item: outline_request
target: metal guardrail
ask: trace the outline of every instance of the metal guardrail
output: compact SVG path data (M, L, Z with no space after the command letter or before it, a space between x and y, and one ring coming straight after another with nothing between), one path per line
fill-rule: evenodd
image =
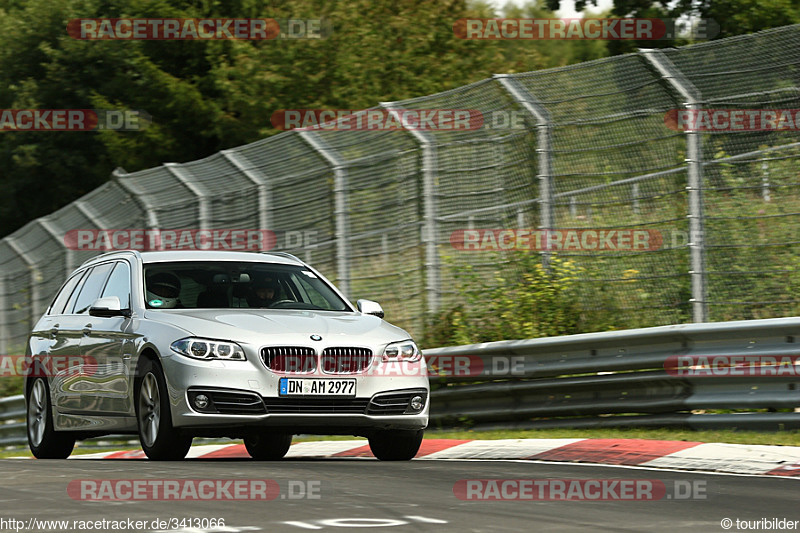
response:
M467 356L478 357L486 368L497 358L520 357L521 366L511 375L449 376L431 381L440 387L432 392L431 427L441 427L468 424L478 428L523 428L653 426L680 426L698 429L730 428L760 430L800 429L800 412L777 412L778 409L797 409L800 405L800 365L775 376L701 376L684 377L665 371L665 365L670 356L783 356L800 357L800 318L792 318L678 325L517 341L505 341L427 350L426 356L450 357ZM734 413L702 413L706 410L730 410Z
M25 403L23 395L17 395L0 399L0 446L26 444L27 442L25 423Z
M787 318L717 323L690 324L514 341L504 341L425 350L426 357L448 358L466 356L487 368L500 359L519 358L514 372L506 374L452 375L431 378L432 395L431 427L447 427L467 424L478 429L623 427L628 426L654 427L673 426L701 429L731 428L757 430L800 429L800 412L779 412L775 410L800 408L800 365L795 366L789 376L769 376L683 377L669 374L664 364L670 356L800 356L800 317ZM26 440L24 418L24 398L20 395L0 400L0 445L24 444ZM697 413L705 410L732 410L736 413Z

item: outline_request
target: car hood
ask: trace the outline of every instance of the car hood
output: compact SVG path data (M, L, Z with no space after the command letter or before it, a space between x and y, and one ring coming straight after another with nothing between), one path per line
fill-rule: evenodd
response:
M300 310L226 309L197 309L187 310L173 309L169 310L147 310L144 315L146 319L177 327L194 336L262 345L266 344L315 345L322 347L333 346L373 346L410 338L407 332L375 316L349 312L324 312ZM310 335L320 335L323 341L312 341Z

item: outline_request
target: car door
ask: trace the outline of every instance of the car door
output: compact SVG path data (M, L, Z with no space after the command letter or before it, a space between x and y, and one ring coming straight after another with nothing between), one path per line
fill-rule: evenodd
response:
M91 332L91 318L88 312L90 306L98 298L115 263L109 262L94 266L80 282L73 295L67 303L58 328L57 341L59 348L57 355L64 357L82 357L86 362L77 368L55 376L53 382L53 401L60 413L80 413L94 410L92 399L95 395L97 365L81 351L83 338Z
M88 269L80 272L79 280L65 303L59 305L58 311L54 304L53 310L58 312L50 326L51 336L54 342L49 352L49 358L48 367L52 367L62 361L80 357L80 342L82 334L78 317L73 316L72 310L75 305L78 296L92 269ZM60 412L69 412L78 411L80 407L78 392L73 389L76 376L83 372L83 368L73 369L68 373L52 373L50 380L52 401L55 408Z
M33 377L47 377L50 385L50 391L54 390L53 381L61 378L55 375L55 369L62 368L64 363L63 356L71 350L77 355L74 346L69 346L67 338L63 334L61 328L63 320L64 309L86 272L80 271L69 278L57 294L47 312L39 321L32 331L28 347L28 353L36 363L32 362L29 368L29 374ZM69 364L73 364L75 360L65 361Z
M132 353L135 349L133 341L132 319L124 316L108 317L100 317L88 315L84 327L90 331L81 338L81 353L97 363L97 369L92 379L93 387L86 395L92 398L83 398L92 411L105 414L132 415L133 411L129 391ZM131 295L131 269L128 261L120 261L115 264L98 298L115 297L119 299L122 309L130 309Z

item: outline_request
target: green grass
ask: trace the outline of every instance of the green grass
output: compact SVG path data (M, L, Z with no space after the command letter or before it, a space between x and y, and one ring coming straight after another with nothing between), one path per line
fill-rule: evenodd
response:
M535 439L569 438L639 439L714 442L745 444L800 446L800 430L769 433L747 431L715 430L697 431L678 429L615 429L551 429L529 430L464 430L448 431L426 430L426 438L459 439Z

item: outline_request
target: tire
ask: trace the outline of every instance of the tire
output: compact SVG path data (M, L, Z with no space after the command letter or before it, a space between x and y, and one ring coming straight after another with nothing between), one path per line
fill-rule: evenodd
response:
M418 452L422 442L424 430L384 430L375 433L368 438L370 448L374 456L380 460L385 461L404 461L411 460Z
M244 443L248 453L255 460L273 461L282 459L288 451L291 444L293 435L289 433L281 433L263 432L258 434L248 436L244 438Z
M160 365L149 359L142 359L138 371L142 377L137 379L135 389L137 425L141 447L148 458L152 460L180 460L184 458L191 447L192 437L173 427L166 384Z
M28 389L26 399L26 424L29 447L33 455L39 459L65 459L70 455L74 447L76 439L65 432L54 431L52 409L50 399L49 388L45 378L39 377L34 380Z

